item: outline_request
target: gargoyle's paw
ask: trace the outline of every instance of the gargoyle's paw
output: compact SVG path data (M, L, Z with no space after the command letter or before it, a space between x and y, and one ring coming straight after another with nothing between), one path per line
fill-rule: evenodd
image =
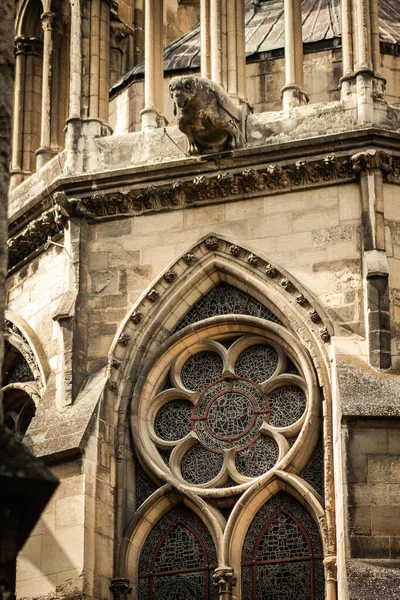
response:
M199 154L199 150L196 144L190 144L189 147L188 151L189 155L195 155Z

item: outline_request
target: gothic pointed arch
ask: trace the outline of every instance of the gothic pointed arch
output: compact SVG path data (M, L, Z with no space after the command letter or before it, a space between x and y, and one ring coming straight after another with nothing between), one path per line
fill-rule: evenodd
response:
M322 542L318 527L304 506L291 495L284 491L279 491L262 506L253 517L245 536L241 554L241 600L252 600L259 597L266 598L292 599L300 597L312 600L325 600L325 586L323 560L324 555Z
M122 323L110 352L108 391L106 395L118 408L116 443L118 494L126 494L130 485L123 463L129 459L136 473L136 497L131 506L140 526L149 502L160 503L160 485L198 499L218 515L224 531L222 547L217 547L218 563L242 571L240 556L232 557L227 540L232 534L231 520L235 514L242 531L246 520L237 508L252 490L261 488L265 482L276 481L292 481L320 507L327 491L330 511L332 487L325 486L326 465L330 458L330 408L322 410L322 403L330 407L327 344L333 331L323 311L300 283L269 260L223 238L210 234L174 262L144 293ZM123 565L121 550L126 542L126 527L120 514L116 524L117 565ZM151 534L143 532L135 538L143 545ZM133 459L129 458L128 431L133 442ZM331 529L328 533L330 552L335 545ZM148 570L141 574L151 582L154 572ZM140 488L144 490L140 500L137 495Z
M4 421L8 428L13 431L18 439L23 439L34 416L36 409L46 385L46 381L49 371L46 359L40 344L31 328L19 317L10 311L6 311L5 318L5 352L2 370L2 400L4 415Z
M222 542L222 528L217 515L202 501L196 498L180 494L172 486L163 486L143 506L140 514L135 515L127 527L119 558L119 574L129 578L137 587L138 598L174 597L171 590L198 590L200 597L215 598L212 592L211 576L217 565L218 549Z

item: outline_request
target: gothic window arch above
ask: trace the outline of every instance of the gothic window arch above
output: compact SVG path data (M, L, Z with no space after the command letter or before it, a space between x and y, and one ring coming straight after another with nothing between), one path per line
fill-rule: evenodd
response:
M288 494L281 492L264 505L256 514L250 526L245 539L242 552L242 600L255 600L259 598L266 600L325 600L324 588L323 549L318 527L304 507Z
M180 505L171 510L154 525L144 544L139 558L138 591L138 599L145 600L184 600L191 598L198 600L216 600L216 593L212 583L212 574L217 565L217 558L214 544L211 536L207 528L197 515L184 506Z
M189 325L213 316L231 314L239 314L253 316L281 324L281 322L274 313L259 301L249 294L225 282L220 282L211 289L208 293L201 297L183 317L175 327L174 332L178 331Z
M19 350L8 341L5 341L5 353L2 371L2 399L4 415L4 423L15 434L18 439L23 439L36 410L35 400L39 398L39 392L35 377L28 362Z
M282 492L266 503L248 526L249 511L263 502L253 494L268 497L278 489L277 482L284 480L289 490L291 481L296 494L314 494L313 508L318 507L323 495L323 454L317 447L321 434L321 397L316 374L309 352L290 329L284 326L269 308L246 293L223 282L218 284L190 309L144 367L132 396L131 415L132 436L137 462L135 498L139 521L150 511L154 516L159 506L165 507L159 487L165 484L182 498L196 496L206 512L210 511L214 540L228 535L219 548L226 548L227 555L204 558L203 563L175 569L160 556L175 557L165 549L169 545L180 548L184 540L201 556L199 540L177 516L178 507L160 518L145 539L142 549L132 565L134 580L138 582L137 599L155 599L164 596L179 600L189 598L215 598L209 578L217 566L216 583L223 565L233 570L239 581L234 595L242 600L261 598L280 600L323 600L324 594L323 549L318 527L306 510L292 497ZM139 539L143 539L144 525L138 524ZM244 548L250 548L250 557L246 557ZM208 531L206 536L216 552ZM132 533L132 558L135 543ZM276 314L284 314L277 306ZM271 511L269 518L263 513Z

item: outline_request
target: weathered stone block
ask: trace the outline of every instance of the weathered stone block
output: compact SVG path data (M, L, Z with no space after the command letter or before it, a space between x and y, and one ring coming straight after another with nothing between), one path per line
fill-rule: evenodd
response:
M389 455L387 456L370 456L368 459L368 481L373 484L376 483L393 483L395 484L400 483L400 461L398 456Z
M354 558L376 558L381 559L386 558L390 558L390 547L389 538L381 537L380 538L367 536L350 536L350 540L351 556Z
M88 267L89 271L105 270L109 266L108 263L109 253L105 252L100 252L96 253L90 253L88 257Z
M115 294L119 293L119 274L117 270L108 270L106 271L99 271L92 273L91 278L91 292L99 296L103 296Z
M400 536L400 506L375 506L371 512L371 516L372 534L375 536Z
M128 218L127 219L116 221L110 221L96 224L96 239L99 240L110 238L118 238L125 235L129 235L131 233L132 225L132 220Z
M371 535L371 510L369 506L348 506L349 528L351 535Z
M363 454L354 454L348 457L347 466L347 480L350 484L351 482L358 483L367 483L367 457Z
M388 450L388 438L386 429L377 429L365 427L355 427L349 429L349 434L348 449L351 456L350 460L352 460L352 454L366 454L370 455L375 454L387 454Z

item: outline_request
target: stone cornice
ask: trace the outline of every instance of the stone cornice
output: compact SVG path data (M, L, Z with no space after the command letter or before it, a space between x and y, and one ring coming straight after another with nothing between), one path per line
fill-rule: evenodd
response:
M337 155L329 154L318 159L289 161L271 164L258 164L254 160L254 167L234 168L230 170L214 168L210 171L209 164L197 163L197 175L193 176L184 169L180 179L171 179L177 172L176 164L167 179L168 165L160 165L163 175L151 176L152 170L143 169L139 177L131 177L131 186L126 180L115 190L115 181L100 191L70 197L69 185L68 193L56 191L49 202L49 196L36 206L28 225L25 218L14 222L9 239L9 268L11 273L41 250L50 236L51 240L63 232L64 219L70 217L86 218L91 221L99 221L129 217L201 205L284 193L293 191L356 181L362 171L381 169L385 181L400 184L400 158L391 156L383 151L372 148L356 154Z
M260 169L248 168L239 171L235 170L197 176L192 179L179 179L165 184L145 186L139 189L110 192L97 192L88 197L68 200L68 210L72 210L76 215L96 220L127 216L134 216L190 206L268 195L299 189L356 179L349 157L338 157L329 155L320 160L314 161L298 161L293 164L283 166L272 164Z

